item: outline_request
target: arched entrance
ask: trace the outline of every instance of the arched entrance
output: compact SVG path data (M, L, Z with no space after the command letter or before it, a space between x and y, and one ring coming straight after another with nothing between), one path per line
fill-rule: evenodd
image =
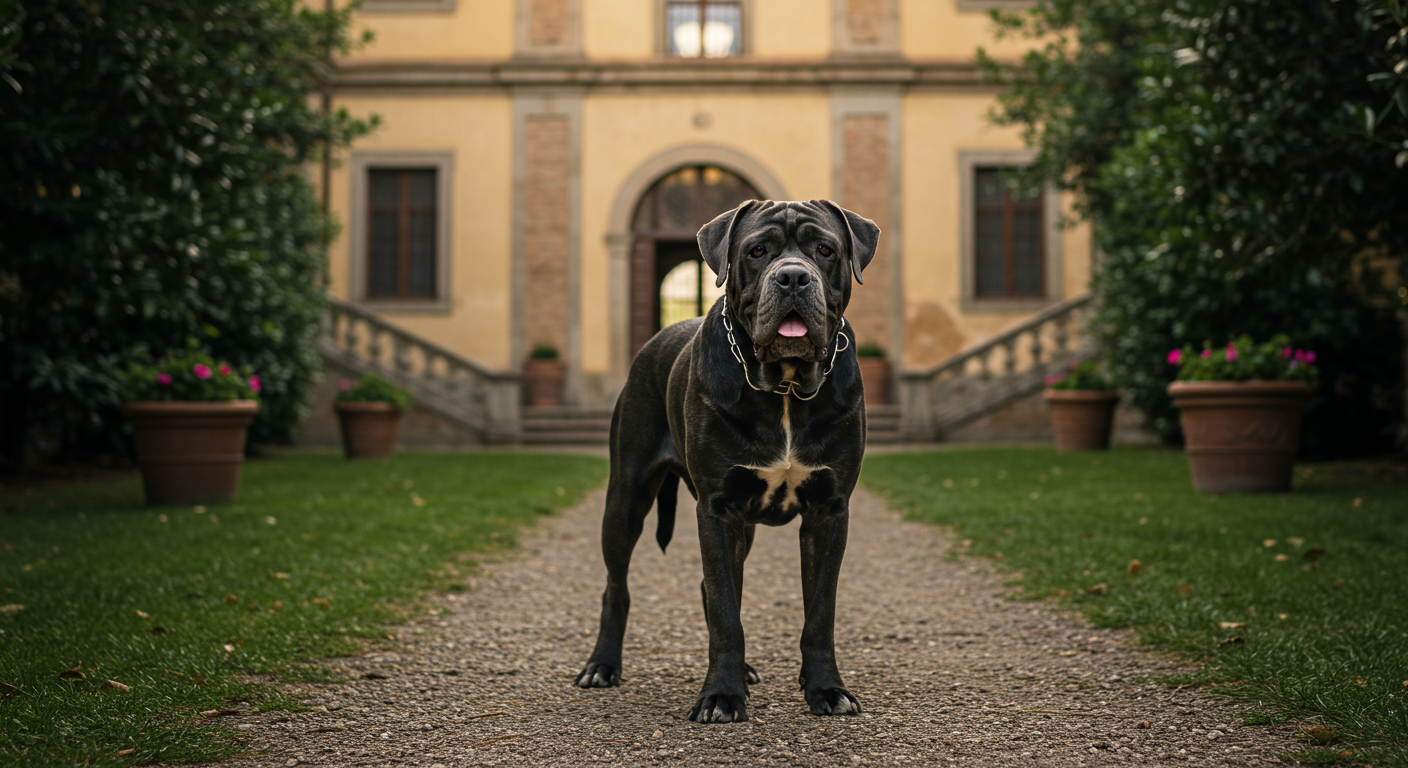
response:
M698 164L675 168L654 182L637 203L631 222L632 240L630 267L630 331L629 352L632 357L660 328L678 321L703 314L723 290L714 288L715 276L703 262L696 240L697 231L710 220L747 200L763 197L754 186L736 173L716 165Z

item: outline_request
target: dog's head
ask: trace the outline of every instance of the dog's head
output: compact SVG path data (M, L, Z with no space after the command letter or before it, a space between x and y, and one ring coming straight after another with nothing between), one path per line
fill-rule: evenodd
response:
M796 366L820 362L830 351L850 296L852 274L857 282L876 253L880 231L874 223L825 199L802 202L750 201L713 219L697 235L702 255L717 276L717 285L725 285L730 313L752 342L755 356L764 364L786 361Z

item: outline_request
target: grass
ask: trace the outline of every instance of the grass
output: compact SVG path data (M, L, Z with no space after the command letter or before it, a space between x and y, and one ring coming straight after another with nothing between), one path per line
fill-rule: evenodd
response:
M1301 723L1308 748L1295 759L1408 765L1408 483L1383 462L1298 466L1294 491L1290 494L1206 496L1193 492L1184 455L1174 450L1139 449L1061 455L1051 449L1002 448L882 455L867 458L862 481L915 519L952 527L966 552L993 558L1014 571L1019 596L1068 600L1098 625L1138 628L1144 641L1205 662L1196 681L1221 696L1253 704L1254 718Z
M510 546L519 527L568 504L605 481L605 460L578 456L468 453L412 453L381 461L348 462L336 454L303 454L246 463L238 503L224 506L146 508L137 477L13 492L0 496L0 685L0 747L0 763L7 766L110 765L215 760L234 749L224 727L197 714L245 702L265 709L294 706L270 687L252 682L251 674L271 674L287 679L319 677L324 671L307 662L389 641L386 625L406 620L426 588L462 589L471 555ZM131 689L102 691L107 679Z

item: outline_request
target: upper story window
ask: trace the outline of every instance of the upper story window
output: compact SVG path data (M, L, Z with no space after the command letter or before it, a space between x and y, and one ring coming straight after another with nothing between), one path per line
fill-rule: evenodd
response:
M743 12L741 2L719 2L715 0L689 0L678 2L666 2L666 47L668 55L686 58L721 58L741 55L743 38L742 29Z
M368 247L366 294L369 299L435 299L437 291L437 168L418 168L414 169L369 169Z

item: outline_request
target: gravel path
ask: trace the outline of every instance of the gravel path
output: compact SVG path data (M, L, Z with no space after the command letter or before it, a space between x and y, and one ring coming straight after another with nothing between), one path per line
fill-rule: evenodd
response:
M707 667L707 636L699 598L700 560L691 500L685 495L668 557L653 544L653 516L635 554L623 686L606 690L580 690L571 683L592 648L605 572L598 545L603 493L541 525L512 557L483 566L469 592L436 596L445 611L401 627L399 649L328 662L345 683L288 686L314 710L302 713L258 713L237 719L241 737L252 753L236 763L254 766L329 765L578 765L597 762L633 765L933 765L1094 766L1171 760L1183 764L1257 766L1281 763L1274 755L1295 749L1286 731L1238 725L1234 709L1191 690L1171 689L1146 680L1187 670L1134 646L1128 633L1095 629L1047 604L1003 600L1003 578L977 559L946 560L950 542L934 527L903 521L868 492L853 497L850 541L838 596L837 647L845 682L864 707L859 717L811 717L796 685L802 617L796 523L781 529L761 527L746 571L743 614L750 661L764 678L752 691L747 724L699 725L685 720Z

